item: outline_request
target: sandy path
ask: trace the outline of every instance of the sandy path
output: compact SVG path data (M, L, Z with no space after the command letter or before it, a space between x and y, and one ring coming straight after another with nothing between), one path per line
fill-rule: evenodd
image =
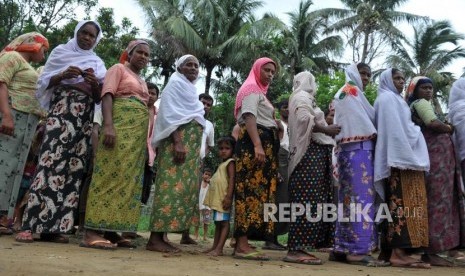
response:
M208 246L209 242L196 246L181 246L183 253L178 256L166 255L161 253L145 251L144 246L146 239L142 238L137 240L138 249L120 249L113 251L108 251L84 248L78 246L79 239L71 238L71 244L56 244L41 242L35 242L31 244L24 244L15 242L12 236L1 236L0 241L0 275L72 275L204 275L264 275L268 276L279 275L343 276L348 275L377 276L409 275L434 276L465 275L465 267L441 268L435 267L429 270L395 268L391 267L383 268L370 268L327 261L327 254L321 253L315 254L326 262L322 265L314 266L285 263L279 260L284 256L284 252L269 251L265 252L274 259L268 262L261 262L235 259L230 256L232 248L225 248L226 256L213 258L203 255L200 251ZM179 235L170 234L169 238L176 243L179 239Z

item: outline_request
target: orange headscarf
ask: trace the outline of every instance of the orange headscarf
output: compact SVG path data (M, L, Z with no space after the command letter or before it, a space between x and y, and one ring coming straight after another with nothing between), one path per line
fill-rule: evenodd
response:
M48 51L49 45L47 38L37 32L29 32L31 33L26 33L17 37L4 48L2 52L14 51L21 52L30 52L35 53L39 51L43 45Z
M123 64L124 64L129 60L129 56L131 53L135 48L137 46L141 44L145 44L148 45L148 42L144 40L140 39L138 39L130 42L127 47L124 51L120 57L119 62Z

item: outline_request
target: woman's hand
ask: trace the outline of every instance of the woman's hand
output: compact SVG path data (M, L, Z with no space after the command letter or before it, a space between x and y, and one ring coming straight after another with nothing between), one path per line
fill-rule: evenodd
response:
M232 204L232 198L227 196L226 195L222 202L222 206L224 210L229 210L231 208Z
M61 79L69 79L76 78L81 75L82 75L82 73L81 69L75 66L69 66L68 68L61 73Z
M259 165L263 165L265 162L265 153L261 144L260 145L254 146L255 160L255 162Z
M187 153L187 151L184 146L184 145L181 140L174 142L174 163L177 164L183 164L185 161Z
M115 129L113 124L105 124L104 127L103 131L104 139L103 144L108 148L113 148L115 144L116 140L116 134Z
M333 137L340 133L341 129L342 128L338 125L334 124L327 126L326 125L324 133L330 136Z
M0 133L2 133L6 135L13 136L14 134L14 121L12 116L10 112L10 114L5 113L2 117L2 121L0 127Z

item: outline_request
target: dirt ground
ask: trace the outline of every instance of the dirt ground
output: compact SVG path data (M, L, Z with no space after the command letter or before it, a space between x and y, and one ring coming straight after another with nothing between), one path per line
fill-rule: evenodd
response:
M286 252L270 251L265 251L273 260L264 262L245 260L238 260L231 257L232 249L226 245L224 257L208 257L199 252L211 245L211 239L196 246L179 246L184 251L177 256L147 251L144 246L147 235L142 234L146 237L136 239L137 249L119 249L112 251L83 248L78 246L80 239L74 236L70 237L70 244L57 244L42 242L35 242L31 244L17 243L12 236L0 236L0 275L98 275L178 275L182 276L199 275L239 275L243 274L257 276L287 275L336 276L350 275L371 276L414 275L428 276L447 275L465 275L465 267L440 268L434 267L428 270L420 269L409 269L388 267L380 268L371 268L328 261L328 254L322 253L314 253L325 261L323 265L315 266L287 263L280 261ZM170 233L169 238L175 244L179 244L180 235Z

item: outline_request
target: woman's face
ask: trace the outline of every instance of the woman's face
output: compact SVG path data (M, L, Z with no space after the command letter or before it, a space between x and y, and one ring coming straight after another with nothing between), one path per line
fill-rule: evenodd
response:
M48 49L43 46L39 49L39 51L33 54L31 58L32 63L33 62L37 62L38 63L44 60L45 58L45 54L47 50Z
M359 73L362 81L363 87L364 91L369 83L371 78L371 69L365 66L359 69L358 70Z
M193 82L198 78L199 70L199 64L198 60L194 57L189 57L179 68L179 72L185 76L189 81Z
M90 23L86 23L81 27L77 33L77 43L80 48L84 50L90 50L95 45L98 34L98 30L96 26L94 24Z
M405 83L405 79L403 73L399 71L397 71L392 75L393 81L393 82L398 92L398 93L402 93L402 92L404 88Z
M134 48L129 57L129 62L132 67L139 71L145 68L147 65L149 61L150 55L150 49L148 45L146 44L139 44Z
M276 71L276 68L274 64L272 63L268 63L264 65L263 65L260 70L260 82L265 85L269 85L271 82L273 78Z
M432 99L433 93L433 87L432 83L425 83L418 85L416 88L416 97L419 99L425 99L428 101Z

